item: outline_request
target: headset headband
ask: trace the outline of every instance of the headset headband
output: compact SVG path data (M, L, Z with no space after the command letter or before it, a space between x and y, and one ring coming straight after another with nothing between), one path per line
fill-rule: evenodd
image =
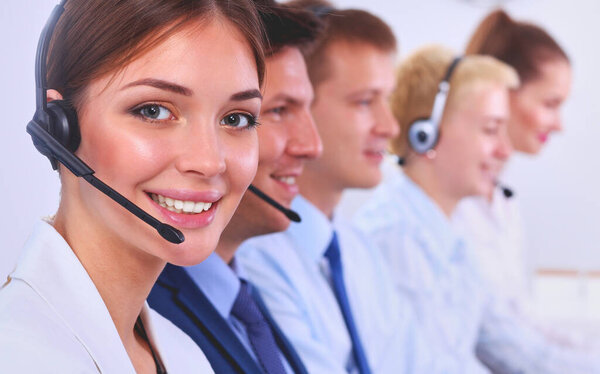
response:
M413 150L420 154L423 154L433 149L439 140L439 127L446 103L450 87L449 81L456 67L462 58L460 56L453 59L446 71L442 80L438 85L438 89L434 99L433 105L430 116L427 118L415 120L410 126L408 130L408 141Z
M36 55L35 77L36 85L36 110L41 110L46 113L47 105L47 65L47 55L51 39L56 25L60 17L64 11L64 5L67 0L62 0L53 10L43 30L39 40Z
M313 5L315 6L310 6L306 8L307 10L311 12L317 17L321 19L328 15L333 14L331 13L335 12L335 8L332 7L327 5Z
M441 120L447 99L450 86L449 82L455 69L458 64L462 59L462 56L456 56L453 60L447 69L445 74L442 80L438 86L438 91L435 98L431 116L430 118L437 128L439 128L439 124Z

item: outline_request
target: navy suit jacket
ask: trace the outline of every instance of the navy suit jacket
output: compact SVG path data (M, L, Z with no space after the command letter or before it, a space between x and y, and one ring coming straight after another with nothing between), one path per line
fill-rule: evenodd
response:
M176 325L194 340L204 353L217 374L226 373L264 374L263 370L250 354L226 321L218 312L203 292L183 268L167 264L153 288L148 299L149 306ZM255 301L270 325L276 342L295 374L308 374L298 355L272 318L255 288L253 288L253 296Z

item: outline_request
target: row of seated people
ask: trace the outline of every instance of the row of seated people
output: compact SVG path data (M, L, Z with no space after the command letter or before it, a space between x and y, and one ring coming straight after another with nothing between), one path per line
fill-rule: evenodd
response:
M95 169L100 177L137 205L181 231L180 243L169 243L81 179L55 151L43 153L59 166L63 195L56 215L37 225L16 268L0 291L0 367L2 372L313 373L600 373L600 360L593 352L556 340L522 314L524 300L504 286L521 275L518 260L502 261L523 255L515 244L520 228L514 221L514 202L497 181L513 151L537 154L551 132L561 129L559 110L569 91L571 68L568 56L544 30L496 10L485 18L473 35L464 54L436 45L420 48L397 62L397 41L389 26L368 11L338 8L321 0L296 0L281 5L272 1L145 1L63 0L47 59L48 75L47 108L37 102L53 123L61 110L74 112L66 121L80 133L76 144L63 146ZM376 189L352 217L336 214L344 192L351 188ZM394 164L387 164L386 151L394 153ZM300 216L300 222L290 222L290 212ZM258 190L276 201L268 204ZM489 228L482 240L481 227Z

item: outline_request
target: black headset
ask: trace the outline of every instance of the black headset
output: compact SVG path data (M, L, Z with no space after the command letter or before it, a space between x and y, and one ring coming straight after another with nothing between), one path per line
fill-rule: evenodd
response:
M36 148L49 159L54 170L58 168L58 160L52 145L48 140L47 134L70 152L75 152L81 140L76 111L66 100L57 100L47 103L46 62L49 44L56 24L64 11L66 0L62 0L60 4L55 7L39 39L36 56L35 76L36 84L36 111L33 118L27 126L27 131L31 136Z
M156 229L161 236L170 242L178 244L185 240L183 234L178 230L157 220L116 191L94 176L94 170L73 153L77 150L81 140L77 115L75 108L65 100L57 100L47 103L46 62L50 41L57 23L63 12L66 0L62 0L54 9L41 34L38 44L36 56L35 78L36 82L36 111L32 120L26 125L26 131L31 135L33 143L37 150L49 159L53 169L57 170L59 162L78 177L82 177L93 186L121 205L136 216Z
M330 6L326 5L314 5L306 7L306 11L307 10L313 13L317 18L322 19L329 15L335 13L336 9Z
M462 55L453 59L444 76L443 80L439 83L432 110L430 117L422 119L418 119L410 124L408 131L408 140L412 149L419 154L423 154L435 147L439 139L440 127L440 123L448 96L450 86L449 81L458 63L462 60Z

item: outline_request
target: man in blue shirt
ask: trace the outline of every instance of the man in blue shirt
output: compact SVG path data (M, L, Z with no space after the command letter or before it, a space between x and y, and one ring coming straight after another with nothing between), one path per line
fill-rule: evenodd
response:
M217 373L265 373L269 374L306 373L306 368L285 336L271 317L256 290L236 265L234 255L242 241L253 236L287 229L290 222L284 215L248 191L243 198L238 210L222 235L217 250L202 263L188 268L167 265L153 289L148 300L151 306L188 334L200 347ZM283 205L288 207L297 193L296 178L302 171L305 160L317 157L321 151L321 143L310 113L313 91L307 73L302 50L310 46L320 29L320 22L309 12L269 2L270 9L266 9L263 18L270 42L266 65L266 83L258 130L259 144L259 166L253 184Z
M244 243L237 256L252 282L259 288L267 306L300 355L309 372L334 374L355 373L435 373L434 369L416 328L415 317L408 303L394 292L393 285L383 260L361 233L334 212L345 189L374 187L381 179L380 165L388 140L397 134L397 126L388 106L388 98L393 89L396 40L390 29L383 21L371 14L360 10L336 10L325 3L302 2L323 18L327 30L307 57L308 70L316 93L312 112L323 143L323 157L308 161L304 172L298 179L301 195L291 205L303 218L300 224L290 226L286 232L254 238Z

